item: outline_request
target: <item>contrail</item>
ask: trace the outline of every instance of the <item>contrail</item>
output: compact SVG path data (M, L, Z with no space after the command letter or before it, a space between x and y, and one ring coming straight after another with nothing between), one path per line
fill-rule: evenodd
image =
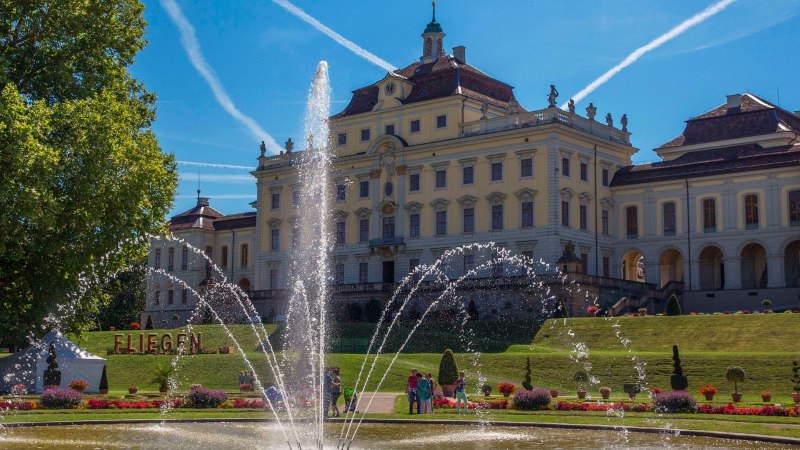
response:
M200 167L222 168L229 169L235 169L252 171L256 168L252 166L231 165L223 164L206 163L202 162L186 161L178 161L178 165L182 165Z
M686 20L644 46L638 48L630 54L621 62L606 72L572 97L575 103L577 103L599 87L607 82L615 75L628 66L635 62L646 53L655 49L709 18L717 14L737 0L721 0L708 7L703 11ZM567 101L560 107L566 110Z
M241 112L235 105L203 55L194 28L186 18L175 0L160 0L161 4L179 30L181 37L181 43L191 63L208 84L212 91L218 103L235 119L244 125L258 141L263 140L271 152L278 153L282 147L252 118Z
M293 15L299 18L357 55L387 71L395 71L396 67L342 36L320 22L287 0L273 0L273 2L280 6Z

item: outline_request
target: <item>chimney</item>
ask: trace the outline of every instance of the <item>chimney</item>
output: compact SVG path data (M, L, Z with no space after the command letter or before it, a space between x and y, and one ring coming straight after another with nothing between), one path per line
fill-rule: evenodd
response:
M741 105L741 94L734 94L732 95L727 95L727 108L729 114L733 114L738 113Z
M465 52L466 48L463 46L457 46L453 48L453 55L455 59L459 62L463 64L466 64L466 59Z
M197 202L197 206L209 206L209 198L207 197L198 197Z

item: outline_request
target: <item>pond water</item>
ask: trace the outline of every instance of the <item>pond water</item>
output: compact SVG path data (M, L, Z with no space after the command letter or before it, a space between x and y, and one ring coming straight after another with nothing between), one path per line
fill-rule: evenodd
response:
M408 449L435 448L445 446L461 450L484 449L626 449L656 448L703 449L788 448L780 445L759 442L676 435L614 431L577 430L491 426L483 428L454 425L424 424L368 424L364 423L351 449ZM87 425L8 428L0 429L0 448L6 449L39 448L43 449L118 448L157 449L284 449L289 447L282 439L282 434L276 426L270 424L250 423L223 423L214 423ZM330 437L324 448L335 448L341 425L327 423L324 434ZM303 443L303 448L315 448L314 442Z

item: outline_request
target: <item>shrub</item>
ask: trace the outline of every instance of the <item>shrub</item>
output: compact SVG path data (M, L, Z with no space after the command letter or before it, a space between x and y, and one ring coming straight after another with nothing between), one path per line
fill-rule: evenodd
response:
M611 392L612 391L610 387L601 387L599 390L600 394L604 396L609 396Z
M743 368L738 366L732 366L727 369L726 373L726 377L727 381L734 383L734 392L738 393L738 382L745 382L746 374Z
M793 390L796 392L800 392L800 365L797 360L793 361L792 374L793 374L791 380L793 384Z
M516 391L516 387L511 383L506 382L502 382L497 385L497 390L505 396L507 396L515 392Z
M658 413L695 413L697 410L697 403L695 398L690 394L684 391L671 391L673 392L656 394L653 397L653 401L654 411Z
M584 371L578 371L573 375L573 380L577 383L578 387L579 390L583 390L584 383L588 382L589 380L588 374Z
M531 372L530 357L526 357L526 371L524 380L522 384L523 388L527 390L531 390L533 387L531 383L532 379L531 378Z
M366 302L364 309L365 316L367 321L371 323L377 323L380 317L383 308L380 302L377 299L373 298Z
M440 361L438 379L440 385L451 385L455 384L459 377L458 372L458 367L454 357L453 351L450 349L446 349L443 353Z
M490 395L492 391L492 387L488 384L484 384L481 388L481 392L486 396L488 396Z
M41 406L45 408L62 409L71 409L79 406L83 398L83 394L77 390L71 389L57 388L55 389L46 390L41 396L40 401Z
M70 388L76 391L81 392L85 391L88 387L88 382L84 380L77 379L72 381L69 384L69 388Z
M672 294L668 299L665 312L667 316L677 316L681 315L681 309L680 304L675 294Z
M514 396L514 408L520 410L537 410L549 408L552 401L552 398L548 389L542 388L536 388L532 390L519 390Z
M210 390L199 385L193 385L187 398L187 403L189 407L198 408L215 408L227 400L227 394L221 390Z
M717 391L716 387L712 385L705 385L699 389L699 392L703 395L714 395L718 392Z

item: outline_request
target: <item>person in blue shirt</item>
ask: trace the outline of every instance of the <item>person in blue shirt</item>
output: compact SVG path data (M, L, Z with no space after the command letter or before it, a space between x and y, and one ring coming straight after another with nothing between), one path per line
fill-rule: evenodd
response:
M420 414L428 414L431 409L431 387L430 383L427 379L423 377L421 373L418 373L417 376L418 380L417 383L417 392L418 402L421 406L420 410Z
M459 378L456 382L455 390L456 400L457 398L456 404L457 414L461 414L461 405L463 404L464 413L468 412L468 403L466 393L465 372L461 371L459 374Z

